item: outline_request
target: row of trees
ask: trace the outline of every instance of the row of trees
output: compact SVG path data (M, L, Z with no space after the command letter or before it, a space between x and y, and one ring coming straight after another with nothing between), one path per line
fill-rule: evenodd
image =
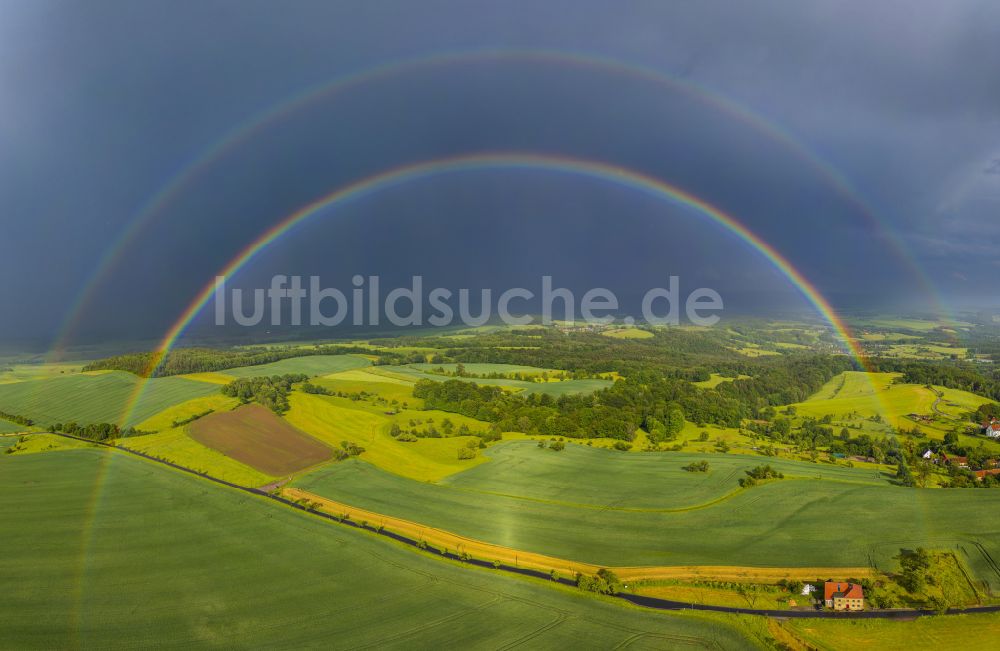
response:
M18 424L28 427L34 425L34 421L32 419L19 415L0 411L0 419L1 419Z
M106 422L81 425L74 422L56 423L51 426L51 431L64 433L96 441L108 442L123 438L143 435L148 433L131 427L122 428L115 424Z

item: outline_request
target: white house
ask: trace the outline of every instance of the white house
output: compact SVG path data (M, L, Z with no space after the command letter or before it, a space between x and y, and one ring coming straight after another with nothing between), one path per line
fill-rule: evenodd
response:
M993 417L989 423L984 423L984 434L991 438L1000 439L1000 420Z

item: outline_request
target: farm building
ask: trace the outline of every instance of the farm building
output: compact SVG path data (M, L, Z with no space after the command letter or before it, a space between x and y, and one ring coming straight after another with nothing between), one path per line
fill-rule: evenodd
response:
M941 456L944 463L948 465L953 465L957 466L961 468L968 468L968 458L964 456L950 456L944 453L943 452Z
M990 469L974 471L974 473L976 476L977 480L983 480L984 477L991 475L1000 475L1000 469L993 468L995 469Z
M853 583L833 582L825 582L824 590L825 606L839 611L860 610L864 610L864 599L863 588L858 584Z
M990 438L1000 439L1000 420L993 418L987 423L983 423L983 433Z

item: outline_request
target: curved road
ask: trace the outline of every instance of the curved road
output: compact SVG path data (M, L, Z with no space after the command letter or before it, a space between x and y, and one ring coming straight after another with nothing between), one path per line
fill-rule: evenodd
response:
M426 552L474 566L552 581L551 576L545 572L502 564L498 566L489 561L477 559L462 559L456 554L423 544L419 541L383 529L379 530L350 520L343 520L332 514L315 510L259 488L246 487L134 450L67 434L52 432L56 436L82 441L125 452L208 480L234 489L273 500L295 509L306 512L329 521L379 534ZM922 616L942 614L935 611L915 609L871 610L852 612L837 612L822 610L775 610L732 607L690 603L627 593L617 593L616 597L640 606L664 611L695 610L785 618L862 619L911 619ZM1000 612L1000 605L948 610L945 614L951 615ZM565 578L557 578L557 582L575 587L575 581ZM44 432L16 434L39 434Z

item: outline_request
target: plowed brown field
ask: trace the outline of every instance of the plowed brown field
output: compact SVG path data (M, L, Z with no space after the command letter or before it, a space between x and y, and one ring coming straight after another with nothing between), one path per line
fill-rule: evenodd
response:
M229 412L214 413L190 424L190 435L199 442L253 468L272 476L279 477L304 469L332 458L332 452L330 448L292 426L269 410L257 404L248 404Z

